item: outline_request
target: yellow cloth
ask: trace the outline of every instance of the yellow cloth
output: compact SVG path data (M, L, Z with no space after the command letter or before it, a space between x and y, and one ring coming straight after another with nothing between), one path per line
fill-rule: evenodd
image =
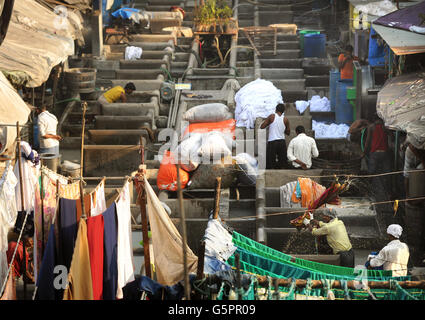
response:
M85 219L80 219L76 242L71 264L70 271L68 275L68 285L65 290L63 300L93 300L93 293L91 273L89 250L87 234L87 227Z
M320 222L319 223L320 228L313 228L312 233L315 236L327 235L327 241L329 245L333 250L334 254L337 254L338 252L351 250L352 246L347 233L345 226L343 222L337 218L335 218L328 223Z
M113 103L119 100L121 96L122 92L123 93L125 94L125 90L123 87L119 86L116 86L114 87L103 94L103 95L109 103Z

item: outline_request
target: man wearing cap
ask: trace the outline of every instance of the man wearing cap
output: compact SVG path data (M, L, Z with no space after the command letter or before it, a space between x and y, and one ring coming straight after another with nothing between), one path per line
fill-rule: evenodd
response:
M407 245L399 240L403 230L401 226L397 224L392 224L388 226L387 231L388 236L391 241L375 256L370 255L368 259L372 268L383 266L383 270L392 270L392 276L394 277L407 276L407 266L409 258L409 249Z
M345 227L343 221L339 220L336 215L336 211L333 209L327 209L322 218L324 222L320 221L312 220L308 227L314 236L321 236L326 235L327 241L329 245L332 249L334 254L339 254L340 258L340 264L341 266L354 268L354 252Z

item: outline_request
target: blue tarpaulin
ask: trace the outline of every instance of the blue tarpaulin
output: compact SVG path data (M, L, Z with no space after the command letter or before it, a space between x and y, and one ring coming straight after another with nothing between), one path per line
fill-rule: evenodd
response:
M388 50L384 44L385 43L379 44L377 39L376 38L377 34L375 30L371 27L369 42L369 46L368 61L371 66L385 66L386 59L388 59Z
M135 13L139 13L140 11L140 10L132 8L122 8L118 10L117 10L114 12L112 14L113 17L118 18L120 17L124 19L130 19L133 14Z

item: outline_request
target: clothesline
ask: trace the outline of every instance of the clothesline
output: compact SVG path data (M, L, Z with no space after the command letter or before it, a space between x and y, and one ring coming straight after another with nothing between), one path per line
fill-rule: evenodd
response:
M425 198L425 197L418 197L416 198L409 198L398 200L393 200L377 202L371 202L370 205L378 205L382 204L393 203L396 201L400 202L404 202L420 200L424 200ZM302 209L304 210L297 210L285 212L265 214L261 216L264 217L282 215L287 215L295 213L304 213L310 209L306 208ZM258 216L243 216L241 217L234 218L230 218L224 219L227 221L231 221L235 220L236 221L242 219L258 219ZM348 205L344 206L338 206L338 208L359 208L362 206L356 205ZM313 209L311 210L316 210L321 209L319 208L317 209Z

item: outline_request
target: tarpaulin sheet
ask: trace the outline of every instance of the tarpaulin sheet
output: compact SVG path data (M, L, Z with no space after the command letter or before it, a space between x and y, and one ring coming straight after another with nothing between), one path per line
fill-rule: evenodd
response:
M425 1L421 2L421 3L399 10L393 12L381 17L374 21L374 24L377 24L419 33L425 34L425 26L423 23L424 19L420 13L425 13Z
M0 71L0 142L2 145L0 148L0 154L14 152L12 147L16 137L16 127L6 126L2 126L2 124L7 124L12 125L19 121L19 125L25 125L27 121L30 112L30 108L22 99L3 74Z
M388 80L378 94L377 103L377 113L384 121L386 126L403 131L413 138L413 143L417 148L425 149L425 119L421 120L425 114L425 72L417 73L415 72L395 77Z
M172 285L184 279L182 238L180 234L159 200L146 178L144 178L144 184L146 189L147 199L147 211L151 230L155 264L155 269L158 282L163 285ZM187 262L188 273L196 273L197 269L197 264L198 258L186 244Z
M52 68L57 65L66 60L68 56L74 54L74 39L82 39L81 31L82 25L78 18L78 14L67 9L63 11L56 10L56 13L44 7L35 1L31 0L21 0L15 2L7 34L0 48L0 70L13 75L13 81L28 87L38 87L47 80Z

